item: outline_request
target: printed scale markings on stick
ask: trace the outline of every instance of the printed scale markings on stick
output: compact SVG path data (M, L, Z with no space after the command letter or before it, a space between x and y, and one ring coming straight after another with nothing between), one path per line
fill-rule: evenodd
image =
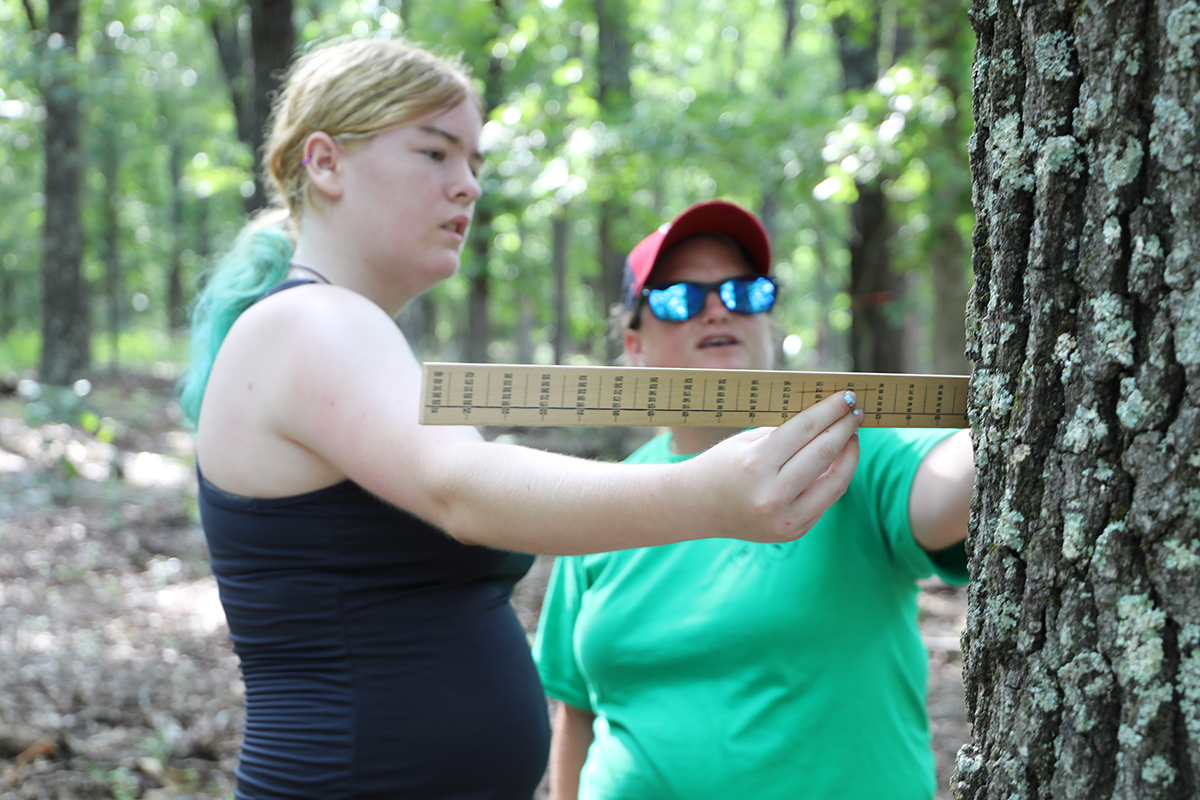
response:
M864 427L967 428L967 376L657 368L647 367L586 367L447 363L424 364L420 420L421 424L527 426L679 426L758 427L778 425L833 393L854 390L864 413Z

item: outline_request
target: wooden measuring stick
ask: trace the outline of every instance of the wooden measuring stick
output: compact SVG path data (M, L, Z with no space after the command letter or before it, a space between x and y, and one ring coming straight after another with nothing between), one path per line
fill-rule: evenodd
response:
M641 367L503 365L499 364L429 363L423 365L421 424L528 426L685 426L732 427L775 426L831 394L854 390L867 427L967 428L967 376L688 369Z

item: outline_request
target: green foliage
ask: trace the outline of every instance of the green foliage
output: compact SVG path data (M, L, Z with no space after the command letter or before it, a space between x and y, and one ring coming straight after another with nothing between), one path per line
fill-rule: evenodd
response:
M785 293L776 314L792 368L840 367L849 315L845 208L857 181L881 175L898 221L893 255L914 277L909 314L928 320L928 260L949 225L967 237L973 222L964 145L970 132L971 37L966 0L798 0L793 38L785 45L783 0L628 0L615 6L628 64L629 96L598 102L600 25L593 0L446 0L436 3L403 3L398 0L337 0L297 4L294 19L300 45L341 35L402 35L465 59L488 100L483 207L491 218L485 259L466 251L461 275L430 292L419 349L427 357L456 356L466 332L467 277L486 273L491 291L489 312L495 357L550 359L557 327L568 335L563 360L604 358L605 314L599 259L602 204L616 198L625 210L610 222L617 248L626 250L686 204L718 196L768 214ZM175 337L152 342L146 330L168 331L172 270L186 287L185 302L244 221L242 199L251 189L251 153L239 139L230 91L213 41L212 20L245 32L249 14L241 0L84 0L79 51L85 110L84 270L94 298L97 364L179 363ZM18 3L0 4L0 138L0 275L13 286L8 301L0 291L0 372L14 373L36 363L27 331L39 330L41 225L41 154L38 44ZM841 18L854 30L878 23L885 57L903 29L913 41L871 88L844 94L833 20ZM555 319L554 225L566 229L566 318Z
M89 769L90 773L104 783L109 789L115 800L134 800L141 795L140 782L135 774L129 769L123 766L111 768L93 764Z

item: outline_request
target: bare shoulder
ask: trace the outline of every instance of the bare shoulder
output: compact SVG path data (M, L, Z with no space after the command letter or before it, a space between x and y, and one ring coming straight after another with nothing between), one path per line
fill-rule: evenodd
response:
M268 298L247 310L231 329L214 366L201 415L198 447L204 470L225 477L222 487L237 492L232 482L258 496L300 493L350 477L365 485L377 483L388 461L419 445L421 431L417 423L420 368L397 325L382 309L362 296L338 287L313 285L291 289Z

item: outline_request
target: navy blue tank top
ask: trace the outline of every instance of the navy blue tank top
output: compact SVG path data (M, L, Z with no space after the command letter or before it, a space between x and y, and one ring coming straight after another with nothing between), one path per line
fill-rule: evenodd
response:
M246 724L237 775L239 800L409 798L449 800L529 800L543 775L550 741L546 703L524 632L509 602L513 586L532 565L533 556L461 544L439 529L348 481L307 494L277 499L246 498L225 493L199 475L199 505L214 572L246 688Z

